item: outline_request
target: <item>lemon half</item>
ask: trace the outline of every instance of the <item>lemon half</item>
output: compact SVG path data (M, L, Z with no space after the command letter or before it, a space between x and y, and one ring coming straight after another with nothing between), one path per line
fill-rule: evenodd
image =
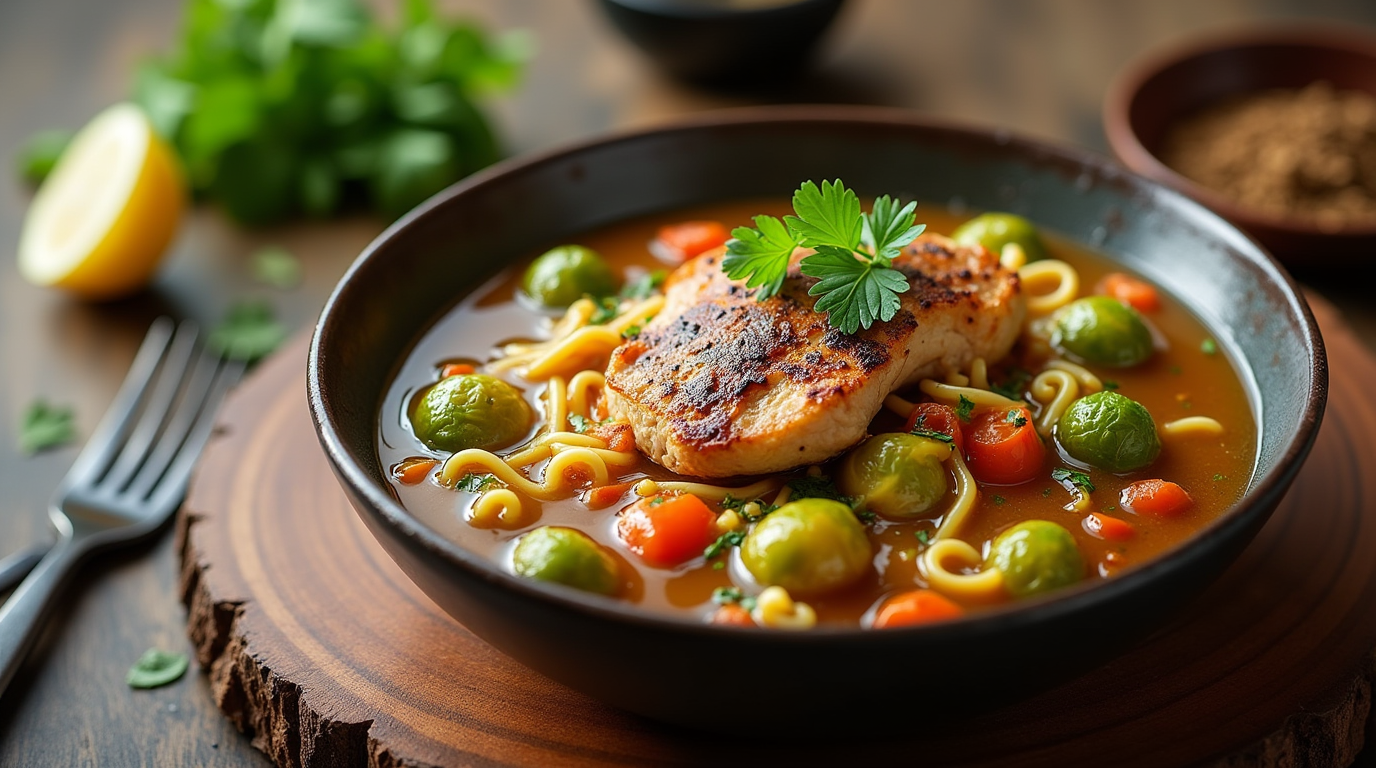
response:
M176 229L186 201L185 183L172 150L154 131L146 116L135 105L124 103L107 108L78 133L36 195L25 220L18 251L20 273L32 283L65 289L89 299L107 299L129 294L146 284L152 277Z

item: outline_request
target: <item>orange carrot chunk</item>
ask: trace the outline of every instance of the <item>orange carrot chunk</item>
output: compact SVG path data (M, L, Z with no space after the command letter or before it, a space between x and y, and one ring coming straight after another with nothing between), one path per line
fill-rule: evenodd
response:
M438 462L431 459L407 459L394 466L392 473L394 478L405 485L415 485L424 481Z
M446 364L441 371L441 379L447 378L451 376L471 374L475 372L476 368L472 365L468 364Z
M658 496L641 500L623 510L617 521L618 534L627 547L649 565L657 567L671 567L702 554L703 549L716 538L716 514L697 495L683 494L675 497Z
M924 430L944 434L951 437L956 450L963 452L965 447L964 436L955 410L949 406L936 403L918 403L910 415L903 431Z
M1011 485L1022 483L1041 476L1046 456L1046 449L1035 429L1030 411L1025 407L1016 406L1008 408L1000 407L983 410L972 417L966 445L966 452L970 471L977 480L984 483Z
M733 605L720 606L711 616L709 621L713 624L737 626L753 626L754 622L749 611L738 605Z
M730 238L730 233L722 223L715 221L688 221L661 228L652 247L656 254L668 260L679 263L686 261L723 244Z
M1160 299L1157 290L1148 283L1115 271L1105 276L1097 286L1097 293L1111 297L1143 313L1155 312L1160 309Z
M1137 514L1163 518L1173 518L1182 514L1193 505L1193 500L1183 488L1175 483L1158 479L1136 481L1123 489L1120 498L1120 507Z
M1135 530L1131 524L1119 518L1096 512L1090 514L1083 519L1082 526L1087 533L1101 539L1111 541L1122 541L1132 538L1135 534Z
M938 593L930 590L920 589L900 593L885 600L877 612L872 626L876 629L916 625L949 620L959 618L964 612L961 607Z
M597 487L587 491L586 503L589 508L594 510L603 509L616 503L633 486L632 482Z

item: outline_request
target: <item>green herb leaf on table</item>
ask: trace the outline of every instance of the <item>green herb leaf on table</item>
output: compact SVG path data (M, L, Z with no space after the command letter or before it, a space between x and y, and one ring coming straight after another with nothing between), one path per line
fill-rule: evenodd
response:
M189 660L186 654L163 651L155 648L150 648L141 656L129 670L126 676L126 683L133 689L147 689L160 687L171 683L182 677L189 667Z
M30 184L35 185L41 184L51 172L74 136L73 132L60 130L47 130L31 135L20 148L17 157L17 169L21 178Z
M41 398L30 405L25 411L21 422L18 443L19 451L25 455L32 455L43 450L62 446L74 440L76 436L73 408L53 406Z
M275 318L270 304L262 301L245 301L237 303L230 308L221 324L212 331L208 341L210 347L229 358L253 362L262 358L274 351L286 339L286 329Z
M284 248L272 246L258 250L253 257L253 276L258 282L283 290L288 290L298 286L302 278L302 269L299 260Z
M1064 468L1055 468L1051 474L1051 479L1066 485L1070 485L1077 486L1087 493L1091 493L1095 491L1096 487L1087 474L1081 471Z

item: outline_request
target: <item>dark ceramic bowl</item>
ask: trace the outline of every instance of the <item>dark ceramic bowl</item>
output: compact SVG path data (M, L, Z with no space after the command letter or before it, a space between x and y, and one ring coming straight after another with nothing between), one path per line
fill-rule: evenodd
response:
M653 718L696 727L731 727L743 707L751 723L783 723L823 736L842 723L888 717L907 721L997 704L1085 669L1150 630L1214 579L1250 541L1291 483L1309 449L1324 409L1327 378L1323 345L1309 310L1288 277L1253 241L1199 204L1096 156L990 132L934 123L899 111L776 107L708 115L668 127L605 138L505 163L469 178L433 198L387 230L356 261L328 301L312 343L308 373L310 407L323 448L358 514L394 559L425 593L473 632L527 666L594 697ZM460 298L525 253L627 217L729 199L789 195L801 180L840 177L867 196L885 192L935 203L1016 211L1057 232L1101 249L1187 303L1240 366L1261 427L1254 473L1244 499L1200 534L1166 555L1104 583L1079 587L947 624L883 631L823 628L806 633L730 628L648 613L624 602L515 576L437 534L397 503L377 455L377 426L383 395L409 347Z
M599 0L605 12L621 33L651 57L662 69L683 80L748 90L764 87L789 78L805 66L806 59L843 4L843 0L783 0L746 2L719 0Z
M1365 34L1348 27L1289 26L1236 31L1196 40L1151 54L1130 65L1113 83L1102 107L1105 130L1113 153L1132 170L1179 190L1199 200L1258 239L1280 259L1295 268L1334 266L1360 259L1366 264L1376 252L1376 224L1351 225L1335 230L1324 230L1311 221L1270 214L1247 208L1188 179L1166 166L1157 156L1169 128L1180 119L1229 97L1275 88L1301 88L1323 79L1339 90L1354 90L1376 95L1376 31Z

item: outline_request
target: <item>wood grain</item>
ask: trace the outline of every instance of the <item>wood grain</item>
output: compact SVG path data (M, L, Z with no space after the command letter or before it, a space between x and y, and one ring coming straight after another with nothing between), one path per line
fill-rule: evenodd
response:
M731 759L756 764L832 762L903 763L920 750L925 759L949 765L1172 765L1214 760L1221 766L1347 765L1362 748L1376 667L1376 557L1376 490L1357 459L1376 450L1376 407L1362 391L1376 376L1375 361L1330 310L1321 310L1333 364L1331 410L1316 447L1290 495L1245 555L1175 623L1095 672L1024 703L908 740L783 745L756 738L736 744L662 728L609 708L526 670L471 635L426 599L378 546L349 507L316 444L300 388L303 339L246 383L225 413L226 434L209 450L178 530L190 635L217 702L233 722L279 765L443 765L491 761L529 765L692 764Z

